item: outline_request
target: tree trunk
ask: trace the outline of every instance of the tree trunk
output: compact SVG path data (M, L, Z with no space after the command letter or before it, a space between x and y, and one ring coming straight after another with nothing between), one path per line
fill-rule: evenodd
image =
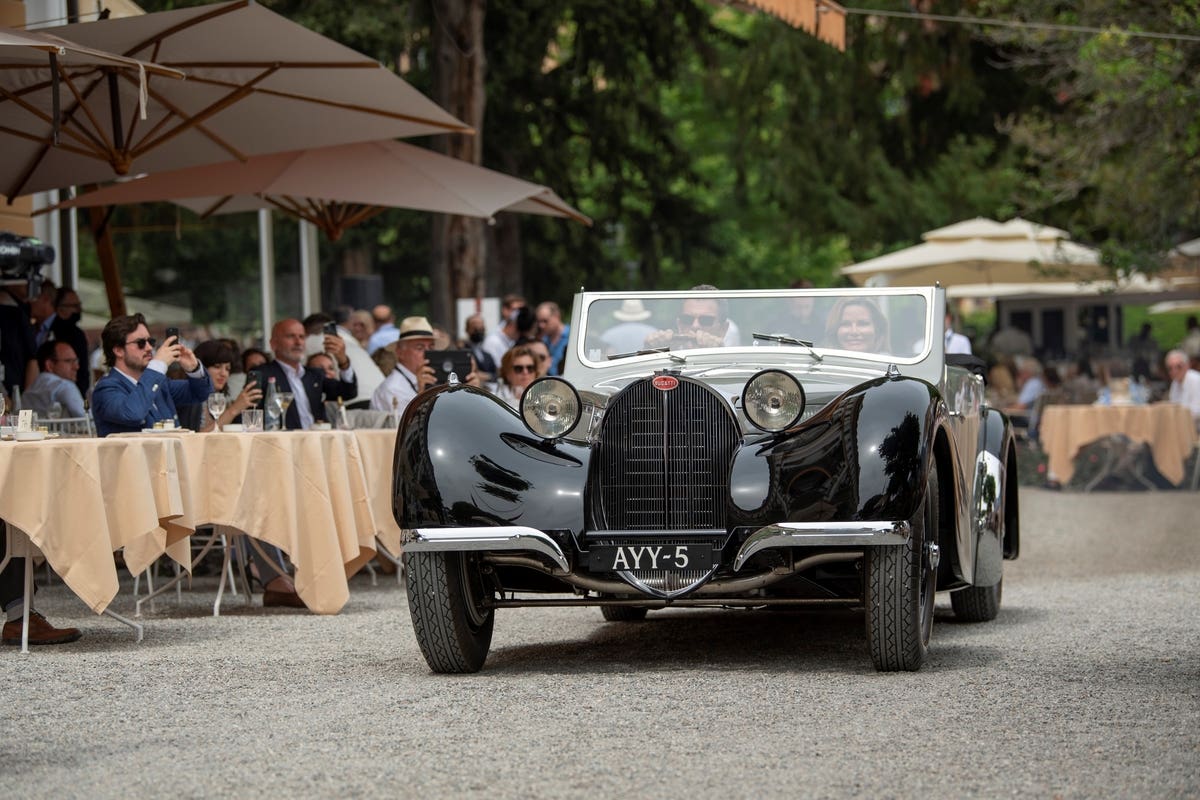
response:
M433 100L476 130L475 136L447 135L435 137L435 147L439 152L477 164L482 163L482 131L486 101L485 88L486 63L483 37L486 0L432 0L432 39L435 58ZM484 277L487 260L487 239L486 220L438 214L434 216L432 241L430 314L433 320L456 330L455 298L480 296L485 292Z
M109 226L109 207L98 207L88 209L89 226L94 239L108 300L110 317L124 316L127 312L119 268Z

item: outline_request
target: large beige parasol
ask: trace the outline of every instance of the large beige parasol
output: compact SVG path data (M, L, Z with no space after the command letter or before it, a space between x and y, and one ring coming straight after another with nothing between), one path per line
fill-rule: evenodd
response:
M244 163L237 161L154 174L141 179L113 184L64 203L60 207L102 206L170 200L205 216L274 207L315 224L333 241L346 229L390 207L490 218L500 211L515 211L571 218L589 225L591 221L548 188L405 143L382 141L335 146L253 157Z
M465 125L376 61L247 0L45 29L82 45L183 70L188 80L169 82L148 74L147 119L136 112L137 79L126 74L99 76L64 103L63 116L68 125L86 116L100 133L53 146L49 130L33 130L34 136L4 137L5 157L0 163L0 193L12 197L46 189L106 181L117 175L155 172L309 147L450 132L470 132ZM22 98L44 90L48 82L44 77L20 83L12 94ZM11 125L4 108L11 100L0 103L0 124Z
M78 146L104 139L108 133L93 116L82 114L62 119L63 99L72 104L84 93L103 83L100 93L107 98L109 89L118 90L123 79L139 116L146 110L148 76L177 80L185 77L182 71L84 46L52 34L0 27L0 134L28 142L53 144L64 137Z
M925 233L921 244L843 268L841 272L861 285L915 286L939 283L944 287L971 285L1025 284L1050 281L1062 282L1097 280L1105 277L1097 251L1069 240L1065 231L1016 218L1004 223L979 217Z

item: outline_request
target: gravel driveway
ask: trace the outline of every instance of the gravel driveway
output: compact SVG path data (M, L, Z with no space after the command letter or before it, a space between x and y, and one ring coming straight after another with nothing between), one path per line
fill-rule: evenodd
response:
M39 605L55 623L84 627L82 641L21 655L14 646L0 650L0 772L7 797L460 797L983 797L1197 797L1200 791L1200 495L1196 494L1074 494L1022 489L1022 556L1007 565L1003 610L993 624L959 625L941 596L930 661L920 673L882 675L871 670L860 614L686 610L652 612L646 624L603 623L597 609L524 609L499 611L491 657L479 676L431 676L412 638L403 592L392 579L354 578L350 603L336 618L244 607L233 597L220 618L208 616L215 582L199 578L178 607L172 598L147 619L146 641L138 645L127 628L90 614L59 582L39 593ZM115 608L133 613L127 584Z

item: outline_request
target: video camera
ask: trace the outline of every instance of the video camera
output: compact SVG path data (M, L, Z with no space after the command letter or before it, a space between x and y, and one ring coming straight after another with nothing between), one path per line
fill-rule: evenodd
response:
M6 285L24 282L28 284L30 296L37 290L42 280L41 272L43 267L54 262L56 255L54 248L33 237L24 237L8 231L0 231L0 284Z

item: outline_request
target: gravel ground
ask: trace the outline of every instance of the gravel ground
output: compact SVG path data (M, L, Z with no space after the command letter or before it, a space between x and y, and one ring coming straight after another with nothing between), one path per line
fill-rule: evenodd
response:
M1200 532L1197 494L1076 494L1022 490L1022 559L1008 563L1001 617L984 625L957 624L942 597L930 661L919 674L880 675L870 668L859 614L684 610L652 613L645 624L604 624L597 609L501 610L489 663L479 676L431 676L413 639L403 593L392 579L354 578L350 604L336 618L248 607L231 597L221 618L208 616L214 581L199 578L180 606L170 599L149 616L143 644L110 618L93 616L59 582L39 593L39 605L55 623L83 627L82 641L20 655L16 647L1 649L0 770L8 797L402 796L515 798L576 796L823 797L1001 796L1155 798L1200 796ZM127 585L114 607L133 613Z

